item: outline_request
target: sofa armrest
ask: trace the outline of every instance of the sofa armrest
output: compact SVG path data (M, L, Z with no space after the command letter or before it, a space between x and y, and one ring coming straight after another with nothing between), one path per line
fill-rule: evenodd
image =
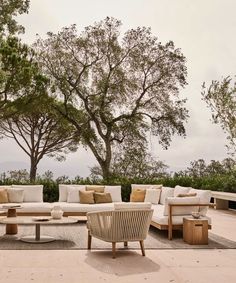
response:
M192 207L205 207L203 206L213 207L216 205L212 203L190 204L183 204L177 203L179 204L168 204L169 208L168 219L168 239L171 240L172 240L172 210L173 207L187 207L185 206L189 207L191 206Z

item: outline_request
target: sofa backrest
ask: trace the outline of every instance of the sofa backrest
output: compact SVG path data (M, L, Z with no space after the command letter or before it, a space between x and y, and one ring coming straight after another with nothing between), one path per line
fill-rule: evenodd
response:
M169 204L199 204L200 200L200 198L198 197L188 197L184 198L176 197L168 197L166 200L164 208L164 216L168 216L169 214ZM192 212L196 212L198 211L198 207L196 206L177 206L172 208L172 215L191 215Z
M23 190L23 202L43 202L43 185L14 185L14 184L7 190L16 190L16 192L22 190Z
M86 185L68 184L59 184L59 202L79 202L79 190L86 190ZM121 185L112 186L106 185L104 188L104 192L109 193L111 194L112 202L120 202L122 201L121 194Z

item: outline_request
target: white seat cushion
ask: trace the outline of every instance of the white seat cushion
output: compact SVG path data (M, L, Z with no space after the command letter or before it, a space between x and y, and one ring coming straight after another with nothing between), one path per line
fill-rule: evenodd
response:
M86 213L92 211L101 211L114 210L114 204L112 203L91 204L72 203L62 202L61 202L56 202L58 203L53 203L53 206L60 206L63 211L66 212L79 212Z
M163 225L168 225L168 216L164 216L164 205L157 204L159 205L152 205L152 209L154 210L152 218L152 221L158 224ZM172 217L172 221L173 225L182 225L183 223L183 218L185 217L189 217L189 215L177 215ZM206 218L208 219L208 223L211 224L211 218L209 217L204 217L204 219Z
M19 209L19 213L23 212L30 213L50 213L52 208L54 207L53 203L43 202L34 202L30 203L28 202L24 202L26 203L22 203L21 206L23 208Z

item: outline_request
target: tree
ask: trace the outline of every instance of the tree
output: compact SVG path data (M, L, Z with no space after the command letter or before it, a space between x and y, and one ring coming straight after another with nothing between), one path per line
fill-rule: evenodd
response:
M190 162L191 167L188 167L187 170L189 176L196 177L204 177L206 175L207 167L207 166L204 160L203 159L200 159Z
M57 34L49 33L46 40L39 39L35 45L42 65L46 74L50 76L55 88L56 93L63 99L64 109L61 114L69 120L78 130L82 134L83 143L90 148L102 170L104 179L108 179L111 174L111 166L114 148L125 141L132 132L133 141L141 136L146 140L146 134L151 131L155 135L159 137L159 143L166 149L169 145L173 134L185 135L184 123L187 118L187 111L184 107L185 100L179 99L179 88L186 86L186 75L185 58L179 49L175 49L172 40L164 45L159 42L156 37L152 36L150 28L138 28L127 31L121 41L119 37L121 22L113 18L106 18L105 20L88 27L78 36L75 25L63 29ZM79 121L68 111L71 104L83 113L83 118Z
M28 12L29 4L29 0L1 0L0 11L0 35L11 34L19 33L24 32L24 27L18 24L14 18L15 17L19 14L27 13Z
M211 85L207 89L204 83L203 85L203 89L202 93L203 99L211 110L212 112L212 119L215 124L220 124L222 129L226 132L229 143L227 147L233 156L235 155L236 151L236 82L232 83L232 79L229 77L225 77L222 82L216 81L212 81Z
M47 85L48 80L45 76L41 75L40 70L37 63L35 59L35 54L32 48L28 47L26 44L22 44L20 40L14 37L8 37L7 39L0 41L0 111L0 120L6 114L7 110L7 102L14 100L15 98L23 96L29 93L34 93L40 90L41 92L45 91L45 85Z
M12 102L8 110L14 113L0 123L0 132L3 136L14 139L18 145L30 158L30 180L31 182L35 181L37 171L37 167L41 159L46 155L50 157L54 157L61 162L65 157L65 153L77 150L78 138L78 133L75 139L74 128L54 109L53 105L59 104L54 100L44 95L44 96L33 97L30 103L28 101L30 97L25 97L19 98Z
M225 159L220 162L220 161L211 160L209 164L205 164L207 163L202 159L200 159L190 162L191 166L192 167L188 167L186 171L177 173L178 175L196 177L202 177L218 175L231 174L235 169L236 161L231 158L225 158Z

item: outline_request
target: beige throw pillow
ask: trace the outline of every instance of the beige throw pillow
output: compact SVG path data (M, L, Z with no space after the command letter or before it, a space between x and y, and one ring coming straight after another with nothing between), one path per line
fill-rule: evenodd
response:
M146 191L145 189L141 189L135 188L137 189L133 189L131 194L130 197L130 202L144 202Z
M86 191L92 191L100 193L104 193L105 187L106 186L96 185L87 185L86 187Z
M95 203L111 203L112 201L111 194L109 193L100 193L94 192L94 197Z
M0 189L0 203L8 203L9 202L8 199L7 189Z
M79 193L80 203L85 204L92 204L96 203L94 201L94 192L92 191L79 191Z

